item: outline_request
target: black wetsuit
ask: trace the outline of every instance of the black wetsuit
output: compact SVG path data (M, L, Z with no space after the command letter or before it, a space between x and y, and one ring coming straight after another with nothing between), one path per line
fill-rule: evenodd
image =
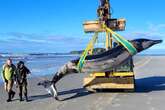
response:
M17 67L17 73L16 71L17 75L17 80L19 88L19 94L21 102L22 100L22 94L24 91L24 93L26 100L28 100L27 91L27 83L28 85L27 80L27 74L31 73L30 72L30 71L27 67L23 66L22 68Z

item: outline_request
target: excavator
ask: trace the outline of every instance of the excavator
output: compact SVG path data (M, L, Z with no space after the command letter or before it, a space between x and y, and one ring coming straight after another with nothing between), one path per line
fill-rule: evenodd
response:
M93 53L94 47L96 42L99 37L98 34L101 33L105 33L105 42L106 46L104 48L107 50L111 49L117 45L122 45L131 53L129 54L134 54L136 53L136 49L129 43L129 41L115 32L113 31L124 31L125 29L126 21L124 18L118 19L112 18L111 15L111 6L109 0L100 0L100 4L97 10L98 20L91 21L87 21L83 23L85 33L95 33L92 39L85 50L80 59L78 65L78 69L79 67L80 71L83 66L84 60L87 55L91 55L95 53ZM97 72L91 73L88 77L84 78L83 85L87 90L91 92L95 92L98 90L104 90L106 89L111 90L109 89L115 90L134 91L135 89L135 78L133 69L134 67L133 61L132 57L129 61L119 67L114 68L112 71L104 72Z
M135 77L133 68L134 68L133 58L132 57L138 53L147 49L153 46L162 42L162 40L137 39L129 41L114 31L124 31L126 26L126 21L124 18L118 19L112 17L110 1L108 0L100 0L100 4L97 10L98 20L86 21L83 24L85 33L94 33L93 37L91 39L86 48L83 52L80 58L70 61L62 66L55 74L50 82L50 80L47 80L41 81L37 84L40 86L40 85L44 86L49 93L53 95L54 98L58 100L58 94L56 86L56 83L65 76L70 74L79 73L89 73L89 76L85 77L83 80L83 85L86 90L90 92L96 92L99 90L121 90L129 92L133 92L135 89ZM93 51L97 49L95 49L96 44L101 36L98 35L104 35L105 41L105 45L103 50L104 51L100 53Z

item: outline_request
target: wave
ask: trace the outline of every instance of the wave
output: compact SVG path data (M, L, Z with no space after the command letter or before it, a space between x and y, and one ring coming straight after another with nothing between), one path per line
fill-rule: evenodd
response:
M0 57L1 59L6 58L4 59L9 58L10 58L18 60L30 60L42 58L52 58L67 57L73 57L77 56L78 58L78 55L68 54L64 54L50 53L36 53L38 54L34 53L26 54L22 54L8 53L0 53Z

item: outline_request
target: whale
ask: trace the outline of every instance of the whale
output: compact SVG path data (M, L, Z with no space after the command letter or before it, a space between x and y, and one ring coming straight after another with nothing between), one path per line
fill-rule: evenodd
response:
M79 73L85 73L104 72L109 72L113 70L113 68L120 66L125 63L129 60L135 55L155 45L163 42L164 41L160 40L142 39L135 39L130 41L137 51L137 53L133 55L129 53L129 51L121 45L119 45L111 49L106 51L99 54L92 55L88 55L85 59L84 65L81 71L78 70L77 65L80 59L80 58L75 59L70 61L64 65L56 72L51 81L47 80L41 81L37 84L40 86L44 86L55 99L58 100L58 95L56 86L55 86L57 82L65 76L70 74Z

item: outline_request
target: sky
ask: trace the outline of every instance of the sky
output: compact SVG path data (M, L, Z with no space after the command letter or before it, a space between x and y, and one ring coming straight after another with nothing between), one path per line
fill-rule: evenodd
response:
M6 53L4 52L15 53L52 53L59 52L63 53L68 52L72 50L79 50L84 49L91 38L92 34L85 34L82 25L84 21L93 20L97 20L96 10L99 4L99 0L0 0L0 53ZM126 27L126 31L122 32L119 32L119 34L128 39L143 38L157 39L161 39L165 41L165 13L164 15L165 5L164 7L165 1L163 0L110 0L111 4L112 14L113 18L125 18L127 21ZM155 46L146 52L155 53L165 53L165 42L161 44L156 46Z

